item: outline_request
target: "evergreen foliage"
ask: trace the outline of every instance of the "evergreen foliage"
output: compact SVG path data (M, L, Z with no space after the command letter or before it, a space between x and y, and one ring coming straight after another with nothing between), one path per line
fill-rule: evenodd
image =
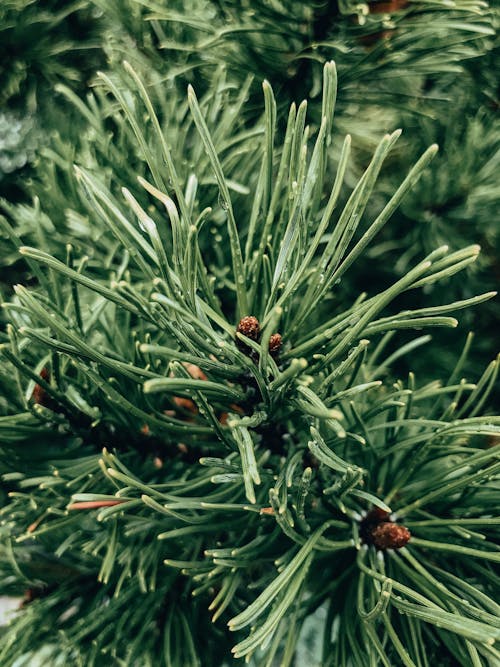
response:
M57 2L43 13L52 32L74 13L103 35L94 56L108 59L85 98L77 84L92 70L67 64L72 46L45 70L26 66L17 90L31 80L37 92L44 76L75 128L64 124L37 146L12 151L13 161L37 154L25 202L1 201L0 276L4 298L0 346L0 594L25 597L9 626L0 630L0 665L213 667L248 662L255 666L361 667L453 665L487 667L500 663L498 590L499 417L492 414L499 358L471 376L473 350L492 356L492 333L466 337L454 316L488 325L495 317L493 274L496 270L499 130L495 117L496 10L477 2L342 3L254 2L171 2L94 0L71 5L63 15ZM23 2L22 21L38 23L41 3ZM455 332L442 345L421 329Z
M194 133L192 145L206 155L199 174L181 173L140 78L128 67L135 84L133 102L105 75L102 84L118 105L115 123L127 122L148 163L149 180L139 179L150 206L142 206L127 188L119 204L107 185L79 166L79 192L91 224L118 239L106 265L98 254L95 268L68 245L62 260L34 246L19 249L39 280L36 290L19 287L7 307L9 322L3 347L4 415L1 419L3 483L10 499L2 512L4 590L31 590L22 611L5 634L0 658L5 665L43 645L70 664L220 664L234 657L255 656L256 664L291 664L302 624L316 610L325 608L319 664L433 664L433 656L467 665L498 658L492 643L497 637L494 566L500 557L494 538L496 522L486 511L499 467L497 450L488 445L500 429L499 418L479 416L498 372L494 361L475 385L461 378L462 358L447 382L418 385L413 375L393 385L388 372L394 357L418 348L427 338L420 336L388 358L383 349L394 330L457 325L449 313L492 297L490 293L437 307L389 313L386 308L402 294L450 276L477 259L476 245L451 253L445 245L436 249L383 291L362 295L344 311L334 305L343 278L427 167L437 148L428 148L373 220L363 219L378 173L401 132L385 135L355 188L345 186L351 139L347 136L334 182L326 182L336 80L334 64L325 65L322 124L310 139L305 104L291 107L283 145L276 144L276 105L270 85L264 84L265 114L246 141L259 161L246 182L229 160L223 167L205 118L212 115L190 89L186 118ZM231 136L239 100L221 105L226 121L216 124L223 147ZM201 208L196 186L212 171L213 209ZM228 184L252 196L247 219L237 213ZM282 350L269 352L269 338L278 330L283 338ZM238 320L252 312L260 324L237 328Z
M66 2L62 0L4 0L0 7L0 190L3 196L18 200L22 198L22 180L31 174L28 168L35 159L37 147L46 144L53 128L66 126L66 131L70 131L70 124L53 100L53 87L58 82L64 82L80 92L84 91L95 68L103 61L92 4L85 1Z
M342 87L339 92L340 111L346 112L346 105L373 103L376 107L397 108L402 105L422 111L434 100L427 89L440 82L445 75L459 75L468 60L487 54L494 46L494 11L482 2L424 2L406 0L358 2L351 0L340 2L325 1L311 4L287 0L280 2L253 1L245 2L199 0L189 11L183 3L159 3L152 0L140 0L146 9L145 18L168 27L157 46L178 62L178 69L199 78L200 69L205 79L214 66L223 61L237 80L248 73L260 80L267 77L280 91L298 101L306 96L317 97L321 95L322 65L329 58L335 58ZM418 100L425 102L420 108Z

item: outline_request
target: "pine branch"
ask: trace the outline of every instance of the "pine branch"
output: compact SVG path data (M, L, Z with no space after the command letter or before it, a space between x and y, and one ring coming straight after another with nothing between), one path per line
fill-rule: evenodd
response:
M490 519L497 491L500 417L483 414L498 373L496 359L476 384L461 378L467 349L446 383L393 380L393 360L420 347L425 337L386 351L390 336L400 329L457 325L448 314L491 298L492 292L442 305L396 310L400 296L449 278L477 260L478 246L433 249L397 280L341 305L338 280L349 275L406 194L425 173L436 147L424 153L386 202L377 193L377 176L401 132L386 135L357 183L346 182L349 140L339 165L333 164L329 138L337 75L331 62L324 68L324 117L317 132L306 127L306 104L292 109L282 143L276 130L273 95L265 84L265 111L252 128L241 129L233 111L241 109L241 96L209 94L197 100L193 92L167 123L168 99L155 108L155 96L128 65L130 92L124 92L120 76L105 76L95 99L110 115L125 146L135 146L130 162L111 177L88 166L65 172L72 184L72 221L88 218L74 239L61 228L19 251L44 277L33 287L18 286L4 308L11 327L3 339L0 468L9 499L1 511L3 592L25 592L25 601L3 638L0 661L8 665L40 648L86 665L110 664L223 665L231 654L262 664L292 664L301 632L314 612L325 610L320 665L432 664L430 659L480 665L497 659L498 611L494 566L499 560L498 521ZM107 144L96 113L95 168ZM139 164L140 184L120 192L120 174L130 175ZM16 248L26 235L18 230L10 234ZM87 259L92 234L99 238L92 256Z

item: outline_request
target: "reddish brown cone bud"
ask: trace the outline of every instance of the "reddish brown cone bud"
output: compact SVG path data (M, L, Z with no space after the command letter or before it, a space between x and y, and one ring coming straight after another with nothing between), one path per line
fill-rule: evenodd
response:
M260 336L260 324L256 317L252 316L247 316L242 318L238 324L236 331L251 339L252 340L257 342Z
M371 532L371 541L376 548L380 550L393 549L397 549L401 548L407 544L411 537L411 533L405 526L392 522L383 522L374 527Z
M31 397L35 404L46 405L47 399L47 394L44 388L40 384L35 384L35 386ZM50 380L50 376L49 372L47 368L43 368L40 373L40 377L47 382Z
M368 524L376 525L380 523L390 521L390 513L383 509L379 507L374 507L365 515L364 522Z
M280 351L282 344L282 337L280 333L272 334L269 340L269 344L268 348L270 353L272 357L277 357Z
M409 542L411 535L410 531L405 527L390 520L390 513L378 507L373 507L360 522L360 537L365 544L372 545L378 550L395 549L401 548Z

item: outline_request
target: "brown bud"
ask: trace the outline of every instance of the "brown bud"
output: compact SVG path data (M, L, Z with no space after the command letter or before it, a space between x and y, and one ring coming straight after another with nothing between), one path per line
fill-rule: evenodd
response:
M236 331L242 334L252 340L257 342L260 336L260 324L256 317L252 316L245 316L239 321Z
M401 548L407 544L411 537L411 533L405 526L392 522L381 522L371 530L371 541L376 548L380 550L393 549L397 549Z
M383 509L379 507L373 507L366 515L363 520L365 523L375 525L384 522L390 522L390 513Z
M269 340L269 352L272 357L277 357L280 351L282 344L282 337L280 333L272 334Z
M226 426L228 421L229 413L227 412L223 412L219 415L218 419L219 423L224 426Z
M381 523L390 521L390 514L386 511L378 507L373 507L360 522L359 533L362 540L365 544L372 544L372 530Z
M35 404L46 405L47 399L47 394L44 388L40 384L35 384L35 386L31 397ZM50 376L49 372L47 368L43 368L40 373L40 377L47 382L50 380Z

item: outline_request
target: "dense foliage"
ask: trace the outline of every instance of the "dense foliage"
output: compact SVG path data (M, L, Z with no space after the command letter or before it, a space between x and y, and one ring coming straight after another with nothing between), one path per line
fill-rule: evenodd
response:
M473 3L345 4L196 2L188 15L182 3L95 2L70 7L104 36L95 52L103 67L85 98L78 85L87 75L77 64L74 77L50 60L48 69L25 68L37 86L55 86L59 108L72 121L30 148L33 168L22 203L2 200L0 277L5 298L0 336L0 554L1 594L23 596L21 607L1 636L0 665L228 665L243 657L255 665L373 666L492 665L499 661L498 641L498 443L500 418L491 414L499 359L479 371L469 358L493 356L494 287L499 129L495 117L495 10ZM454 315L478 323L476 342ZM25 2L25 12L39 20L41 3ZM425 329L447 332L433 341Z

